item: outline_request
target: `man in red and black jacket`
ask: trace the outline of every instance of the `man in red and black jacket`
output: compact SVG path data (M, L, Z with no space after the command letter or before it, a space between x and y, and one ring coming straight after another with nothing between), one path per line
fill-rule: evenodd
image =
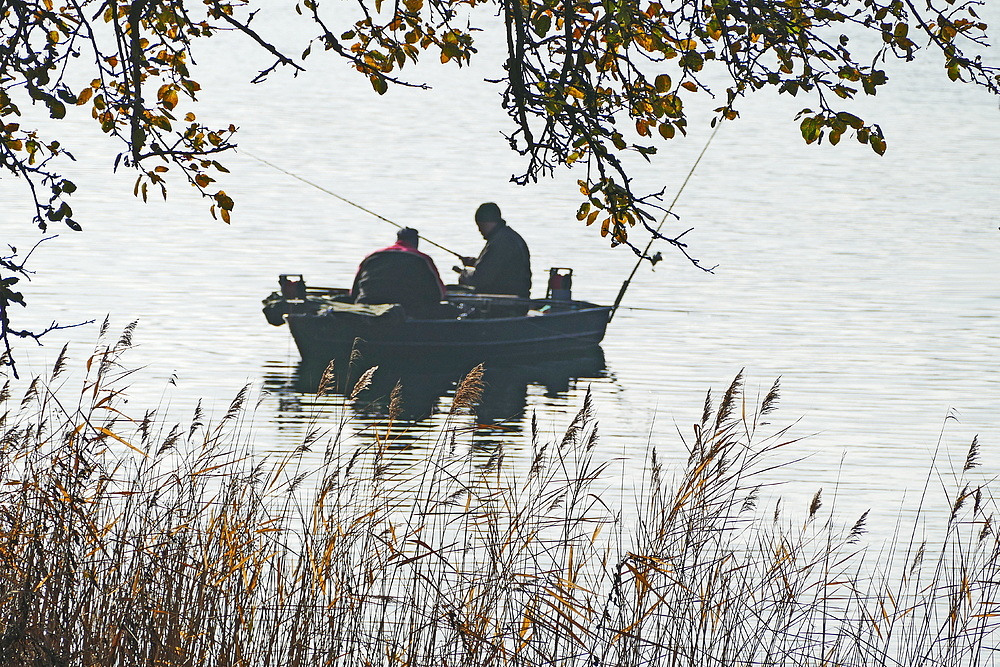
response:
M419 238L417 230L410 228L403 228L398 231L396 244L371 253L363 260L357 271L351 291L355 303L368 304L401 304L408 314L416 316L426 316L434 313L445 296L445 288L432 259L417 249Z

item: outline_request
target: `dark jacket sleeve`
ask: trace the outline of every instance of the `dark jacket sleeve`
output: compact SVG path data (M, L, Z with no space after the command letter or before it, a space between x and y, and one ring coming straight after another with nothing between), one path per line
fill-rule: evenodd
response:
M477 260L475 266L469 270L468 284L482 291L489 291L489 288L501 282L503 269L507 266L512 254L509 246L505 247L499 240L492 240L485 245Z
M530 290L530 262L528 249L522 238L514 230L504 226L499 228L491 235L477 260L474 268L464 271L461 282L474 288L477 292L486 293L511 294L527 297Z

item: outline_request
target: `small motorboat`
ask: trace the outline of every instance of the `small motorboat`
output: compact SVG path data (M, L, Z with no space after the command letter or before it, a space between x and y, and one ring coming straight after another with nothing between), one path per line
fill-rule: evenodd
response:
M577 353L597 347L604 337L611 307L571 299L570 292L572 270L554 267L550 272L549 285L545 299L472 293L458 286L449 286L446 298L435 313L411 316L398 304L365 305L352 303L348 289L307 286L301 274L284 274L279 277L280 289L265 299L263 310L268 322L277 326L287 323L303 361L321 361L344 357L357 349L370 358L392 360L473 363L501 360L519 360Z

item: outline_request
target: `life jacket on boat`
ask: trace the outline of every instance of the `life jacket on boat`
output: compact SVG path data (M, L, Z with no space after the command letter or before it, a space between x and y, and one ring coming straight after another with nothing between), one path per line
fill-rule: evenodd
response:
M364 304L401 304L410 316L432 316L445 296L445 288L432 258L400 241L393 245L370 254L360 263L351 291L354 302Z

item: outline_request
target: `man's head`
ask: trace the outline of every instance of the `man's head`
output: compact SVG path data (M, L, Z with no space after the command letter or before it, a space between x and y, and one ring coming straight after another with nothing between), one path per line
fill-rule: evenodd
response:
M479 206L475 214L475 220L481 234L485 239L497 227L505 224L499 208L496 203L488 202Z
M419 237L418 231L413 228L406 227L400 229L397 233L397 242L401 244L414 249L418 247Z

